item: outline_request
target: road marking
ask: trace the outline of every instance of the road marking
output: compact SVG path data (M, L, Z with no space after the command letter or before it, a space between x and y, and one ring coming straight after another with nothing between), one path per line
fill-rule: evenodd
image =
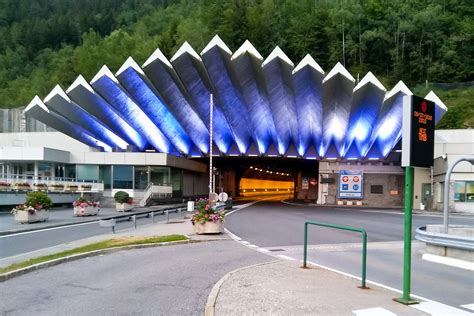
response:
M94 221L92 222L82 223L70 225L61 226L49 228L40 229L31 231L15 233L7 235L0 236L0 240L1 238L5 238L23 235L30 234L34 233L47 231L60 229L72 227L87 225L94 224L96 224L100 221Z
M295 261L297 259L284 255L277 255L277 257L278 257L285 260Z
M474 302L473 304L469 304L461 305L461 307L471 310L473 310L474 312Z
M246 245L250 245L250 243L246 241L242 241L244 240L240 241L242 244Z
M235 207L236 209L232 211L225 214L225 216L231 215L232 214L240 210L251 206L259 202L260 202L264 201L279 198L277 197L268 197L270 198L266 198L250 202L242 205L236 206Z
M441 256L430 254L423 254L421 259L428 261L451 266L455 267L472 271L474 271L474 262L471 262L454 258L452 258Z
M420 311L425 312L431 315L470 315L472 316L472 313L455 308L444 304L433 301L428 301L426 302L422 302L418 304L410 305L410 307L414 308Z
M383 308L379 307L374 307L376 308L363 309L361 310L351 311L358 316L395 316L397 315Z
M433 315L472 315L473 314L466 314L466 312L460 309L455 308L445 304L437 302L421 296L415 294L411 294L410 296L419 300L426 301L422 303L432 302L436 304L436 308L438 309L442 308L449 311L449 313L437 313L437 310L427 311L426 312ZM361 278L351 274L338 270L319 264L309 261L306 262L313 265L318 267L323 268L336 273L359 280L361 280ZM366 282L374 285L380 287L390 290L397 293L402 294L402 291L394 288L374 281L366 280ZM408 305L415 308L421 304ZM424 306L424 308L430 309L432 306Z
M268 249L262 248L258 248L257 250L264 253L269 253L270 251Z
M249 243L248 246L255 249L260 247L257 246Z

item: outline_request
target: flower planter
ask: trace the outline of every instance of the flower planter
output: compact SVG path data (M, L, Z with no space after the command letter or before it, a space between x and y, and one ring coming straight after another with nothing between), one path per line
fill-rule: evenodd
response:
M224 223L220 221L216 222L205 222L204 224L198 223L197 222L193 225L195 234L219 234L223 232L224 230Z
M49 187L48 188L49 191L58 192L62 192L64 189L64 187L51 187L53 186Z
M9 186L0 186L0 191L10 191L11 189L11 187Z
M49 215L49 211L48 210L40 209L42 210L37 210L32 214L28 211L17 211L15 214L15 221L19 223L29 223L45 221L48 219Z
M133 208L133 204L123 203L116 203L116 210L119 212L124 212L129 211Z
M17 190L21 190L25 191L30 190L30 186L28 186L16 185L15 188Z
M68 192L74 192L78 191L78 187L76 186L72 186L70 187L66 187L65 191Z
M92 189L92 187L79 187L79 189L77 190L82 191L91 191Z
M79 206L75 206L74 209L74 215L77 216L93 216L98 214L100 210L100 207L88 206L83 207Z
M47 191L48 189L48 187L44 186L33 186L33 189L36 191Z

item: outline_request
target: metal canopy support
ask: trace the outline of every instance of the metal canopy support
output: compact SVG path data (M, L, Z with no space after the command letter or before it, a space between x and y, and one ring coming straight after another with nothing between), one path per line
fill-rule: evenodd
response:
M458 159L452 164L448 167L445 178L444 194L443 209L443 219L444 233L448 234L448 218L449 200L450 180L452 171L457 164L463 161L465 161L469 162L474 165L474 156L466 156Z

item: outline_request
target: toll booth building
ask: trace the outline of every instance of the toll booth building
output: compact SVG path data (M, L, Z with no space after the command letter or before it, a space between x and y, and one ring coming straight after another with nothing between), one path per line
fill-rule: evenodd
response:
M359 82L339 63L327 72L308 54L296 66L278 46L265 59L248 40L234 53L216 35L199 55L187 42L169 60L158 48L141 67L130 56L115 73L104 65L93 78L86 79L81 75L66 89L58 85L44 98L36 96L18 116L2 112L3 117L17 117L24 122L10 124L4 120L0 140L0 182L4 183L1 194L11 196L22 182L28 182L32 191L37 184L72 186L83 187L93 193L110 197L118 190L126 190L137 200L142 200L153 189L155 199L166 198L186 199L209 193L209 158L211 137L214 162L214 192L226 191L233 197L252 195L278 194L322 204L334 204L402 207L404 195L404 173L400 165L400 146L402 122L402 98L413 93L401 81L388 91L370 71ZM414 207L419 209L423 185L432 182L431 171L416 171L419 191ZM431 91L425 98L435 103L435 122L439 121L447 110L446 105ZM472 190L470 184L465 184L465 190ZM154 201L140 201L145 205Z

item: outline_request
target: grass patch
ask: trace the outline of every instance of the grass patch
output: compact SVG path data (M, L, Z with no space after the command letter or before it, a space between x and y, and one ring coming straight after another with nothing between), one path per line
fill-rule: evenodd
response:
M130 237L114 238L90 244L53 254L39 257L16 263L0 269L0 274L2 274L40 263L52 260L69 256L98 250L114 248L132 245L149 244L178 241L187 240L188 238L182 235L169 235L165 236L143 237Z

